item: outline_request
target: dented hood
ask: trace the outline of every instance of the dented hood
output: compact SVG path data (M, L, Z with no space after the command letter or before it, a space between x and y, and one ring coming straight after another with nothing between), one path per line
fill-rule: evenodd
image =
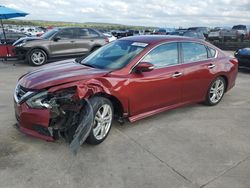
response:
M108 71L106 70L97 69L85 66L78 63L76 63L74 59L70 59L70 60L61 61L47 65L43 66L40 68L33 71L29 72L21 77L19 81L20 85L26 88L33 89L38 89L36 90L47 88L53 86L80 80L85 80L93 78L102 76L108 73Z

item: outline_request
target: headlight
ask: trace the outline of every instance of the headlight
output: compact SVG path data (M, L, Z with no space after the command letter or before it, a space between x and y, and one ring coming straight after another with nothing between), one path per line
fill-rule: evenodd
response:
M16 45L14 46L19 47L23 46L27 43L24 42L22 42Z
M49 108L50 106L46 101L48 92L46 91L42 91L44 92L41 92L33 96L26 101L27 105L31 108L41 109L45 108Z

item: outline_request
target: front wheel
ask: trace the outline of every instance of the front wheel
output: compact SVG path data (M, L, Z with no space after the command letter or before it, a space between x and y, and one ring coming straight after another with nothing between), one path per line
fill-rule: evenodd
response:
M102 97L94 97L90 99L90 102L93 108L94 118L93 128L92 129L86 141L86 142L90 144L95 145L99 144L105 140L111 128L112 124L114 111L113 110L113 106L109 99Z
M205 103L206 104L210 106L213 106L219 103L221 100L225 92L226 86L225 79L221 77L219 77L215 79L210 86L210 89L209 87Z
M46 63L47 61L47 55L43 50L39 49L33 49L29 54L28 58L29 64L33 65L34 66L40 66Z

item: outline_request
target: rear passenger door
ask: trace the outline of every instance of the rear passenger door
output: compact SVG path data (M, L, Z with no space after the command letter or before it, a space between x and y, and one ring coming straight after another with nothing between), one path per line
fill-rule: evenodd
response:
M92 29L78 28L77 31L77 39L75 43L75 49L76 53L85 54L87 54L94 46L96 41L99 37L99 34L93 30Z
M211 82L215 76L215 72L216 64L215 59L216 51L211 48L211 53L208 47L202 44L194 42L181 42L182 61L184 74L183 80L182 95L182 102L196 102L204 100L209 86Z

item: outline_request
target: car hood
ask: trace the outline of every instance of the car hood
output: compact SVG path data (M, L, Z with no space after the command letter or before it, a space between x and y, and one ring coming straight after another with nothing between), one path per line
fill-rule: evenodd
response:
M38 40L43 40L43 38L39 37L23 37L19 39L12 44L15 46L19 44L24 43L31 41Z
M70 60L61 61L54 63L49 64L51 65L46 65L40 68L33 71L29 72L21 77L19 81L19 83L22 87L30 89L38 90L51 87L56 85L60 85L63 84L80 80L85 80L93 78L102 76L108 73L109 71L107 70L97 69L85 66L75 62L75 58Z

